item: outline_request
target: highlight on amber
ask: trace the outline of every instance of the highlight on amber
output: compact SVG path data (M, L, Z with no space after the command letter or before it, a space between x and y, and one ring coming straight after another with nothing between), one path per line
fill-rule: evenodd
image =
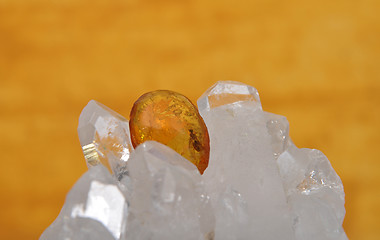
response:
M135 147L144 142L150 140L159 142L168 146L194 164L202 175L208 165L210 148L209 141L209 136L207 128L197 109L191 101L186 97L179 93L167 90L156 90L158 91L149 92L143 95L135 102L131 111L129 124L132 144Z

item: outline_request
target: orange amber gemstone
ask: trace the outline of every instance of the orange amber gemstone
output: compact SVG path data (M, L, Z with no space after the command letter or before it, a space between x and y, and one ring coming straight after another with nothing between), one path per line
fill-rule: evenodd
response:
M143 95L135 102L131 111L129 124L132 144L135 147L144 142L150 140L157 141L170 147L197 166L202 175L208 165L210 148L208 131L206 126L196 107L191 102L188 98L176 92L165 90L156 90L158 91L149 92Z

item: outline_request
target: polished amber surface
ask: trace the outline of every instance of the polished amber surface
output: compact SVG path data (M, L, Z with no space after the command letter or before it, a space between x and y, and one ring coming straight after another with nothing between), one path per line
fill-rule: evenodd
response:
M207 169L209 158L209 137L207 128L196 107L192 104L190 100L181 94L172 91L164 90L149 92L141 96L134 104L130 114L130 119L129 123L132 143L134 147L148 140L154 140L170 147L197 166L201 174Z

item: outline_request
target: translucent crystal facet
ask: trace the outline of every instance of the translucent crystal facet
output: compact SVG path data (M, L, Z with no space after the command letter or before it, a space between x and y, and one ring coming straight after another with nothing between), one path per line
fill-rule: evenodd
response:
M82 240L89 239L120 239L122 235L125 231L125 227L128 214L127 199L120 189L119 189L115 180L103 166L99 165L90 169L87 173L83 175L75 185L67 196L65 204L56 220L43 234L40 239L43 240L55 240L78 239Z
M342 182L323 153L314 149L299 149L292 144L289 144L288 148L280 155L277 160L283 181L285 190L287 194L289 205L292 210L294 224L297 240L305 239L320 240L325 239L329 240L340 239L347 239L342 227L343 219L345 214L344 203L344 194Z
M198 105L199 111L207 111L213 108L224 105L231 104L239 104L245 102L249 102L254 103L255 107L262 109L261 108L261 104L258 92L255 88L252 87L239 82L231 81L220 81L206 91L199 99L197 103Z
M215 190L210 190L212 195L210 195L211 199L212 199L215 216L217 223L215 227L215 239L222 239L226 240L241 239L247 238L249 235L250 221L250 217L248 213L248 208L247 203L243 197L240 193L232 189L231 186L226 184L226 185L221 187L222 191Z
M133 185L134 192L131 200L130 209L131 209L128 228L128 236L133 239L202 239L213 234L214 226L213 214L208 197L204 189L200 173L195 166L171 149L157 142L147 141L137 147L131 157L128 163L128 167Z
M282 116L266 112L265 114L267 119L266 125L268 132L271 137L271 142L273 150L273 153L276 159L287 147L289 142L289 124L286 118Z
M91 100L83 110L79 118L78 133L80 141L87 163L88 167L94 166L100 164L107 166L119 179L126 172L126 163L129 157L132 147L130 142L128 121L123 117L109 108L98 102Z
M253 88L240 83L228 82L218 82L198 100L198 106L208 106L200 108L200 112L209 129L211 146L210 163L204 174L204 180L211 195L211 201L216 212L221 211L227 212L228 205L218 203L219 199L226 198L226 190L219 186L227 186L242 199L239 204L245 202L246 206L236 206L235 209L246 209L248 219L243 215L235 215L231 218L216 217L216 229L222 230L228 227L235 230L232 234L238 239L245 239L251 237L258 239L294 239L294 233L284 190L281 179L271 146L271 137L268 132L266 124L267 120L259 101L257 91ZM237 98L235 102L231 102L230 94L235 94L253 97L249 98ZM226 104L212 107L213 105L211 96L218 94L218 102ZM215 231L215 237L223 240L223 232ZM240 225L244 221L248 222Z

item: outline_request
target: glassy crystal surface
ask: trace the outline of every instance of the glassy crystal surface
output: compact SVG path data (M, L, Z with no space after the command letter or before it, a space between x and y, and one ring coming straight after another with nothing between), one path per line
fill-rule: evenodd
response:
M209 199L204 189L202 179L200 173L194 165L170 148L157 142L152 141L148 141L139 145L132 154L131 158L128 162L128 167L134 190L130 204L130 213L128 221L128 238L133 239L206 239L213 235L214 227L214 218Z
M267 127L268 131L272 137L271 140L274 154L276 158L291 211L297 240L307 239L316 240L329 239L327 240L340 239L347 239L342 226L345 213L344 204L344 194L342 182L323 153L314 149L298 149L291 141L288 134L289 130L288 123L283 116L267 113Z
M190 100L181 94L172 91L164 90L156 90L158 91L149 92L143 95L135 102L131 111L129 124L130 128L132 143L134 147L148 140L154 140L168 146L197 166L201 174L207 169L209 158L209 137L207 128L196 107L192 104Z
M215 228L215 239L231 240L236 239L244 239L250 236L249 231L250 225L249 225L251 216L249 216L247 203L243 197L240 193L232 189L230 185L225 184L217 190L215 189L211 190L210 197L212 200L214 211L215 217L217 222Z
M231 81L220 81L210 88L198 99L197 103L199 111L207 111L211 109L216 107L230 104L237 105L242 103L249 102L251 106L257 108L262 109L258 91L254 88L245 84L239 82Z
M52 225L44 231L40 239L45 240L88 239L109 239L115 240L120 239L124 233L128 214L128 207L126 197L118 187L117 183L104 166L100 165L92 168L80 178L68 194L64 205L59 215Z
M342 227L345 212L344 203L344 192L342 182L323 153L314 149L299 149L292 142L289 136L289 124L285 117L262 111L259 97L256 89L241 83L222 80L209 89L198 101L200 112L207 126L210 138L210 154L209 165L202 176L194 165L169 147L154 141L144 141L133 150L129 141L128 121L106 107L94 101L90 102L82 112L78 129L81 143L89 166L94 166L78 181L70 192L60 214L56 220L41 236L42 240L57 239L112 239L123 240L146 239L197 239L202 240L221 239L342 240L348 239ZM113 178L102 165L110 164L118 179Z
M245 204L234 208L239 209L245 209L249 217L236 215L229 219L221 218L216 218L216 229L223 229L228 226L236 231L231 234L240 239L254 238L259 239L294 239L294 233L287 201L278 167L275 160L271 144L271 137L267 130L267 119L261 107L257 92L254 88L240 83L228 82L218 82L201 97L198 101L200 112L209 130L211 146L209 166L204 173L204 181L211 196L211 201L216 212L226 210L227 205L219 204L218 200L225 197L225 190L218 187L224 185L236 192ZM232 103L229 94L245 95L243 99L239 98ZM218 103L227 103L223 105L212 103L214 95L218 95ZM223 233L216 231L215 235L217 239L223 239ZM240 221L248 221L245 225L239 226Z
M268 132L271 137L271 142L273 150L273 153L276 159L285 149L286 149L289 143L289 124L286 118L282 116L266 112L265 113L267 120L266 125Z
M292 210L294 220L297 239L329 239L347 239L344 231L342 225L345 213L344 202L344 194L342 182L323 153L314 149L298 149L292 143L278 158L278 165L282 176L285 189L288 197L288 201Z
M117 178L121 179L127 170L126 169L126 163L129 157L132 147L130 140L128 121L123 117L109 108L98 102L91 100L83 110L79 118L78 131L79 138L88 167L91 167L100 164L102 164L110 169L114 173Z

